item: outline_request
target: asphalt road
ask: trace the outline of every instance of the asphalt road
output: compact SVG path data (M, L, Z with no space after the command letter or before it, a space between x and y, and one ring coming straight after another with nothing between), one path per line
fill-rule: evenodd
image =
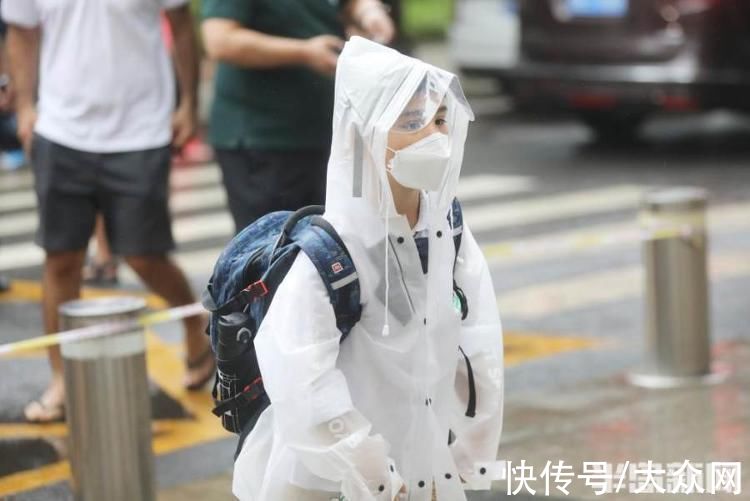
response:
M573 385L577 382L622 372L639 364L643 342L643 316L641 260L637 238L602 247L592 243L609 234L621 234L635 227L639 199L647 190L685 185L703 187L710 192L711 315L713 340L747 339L747 294L750 278L750 120L726 114L662 117L648 124L639 142L617 146L597 144L575 119L521 115L508 110L499 98L478 96L471 99L478 119L470 130L464 165L463 203L466 218L488 256L506 334L506 387L509 398ZM0 175L0 270L24 286L0 298L0 341L29 338L42 330L38 302L41 255L33 246L34 212L28 172ZM173 205L179 250L177 255L198 291L209 275L212 262L231 231L215 166L175 171ZM19 410L42 389L47 373L44 358L34 357L0 362L0 449L18 451ZM158 460L160 485L168 486L224 471L231 462L232 439L214 439L175 449ZM3 476L54 463L54 452L48 448L0 475L0 498L3 494ZM180 417L180 398L157 392L157 417ZM49 487L26 494L18 499L58 499L61 487L52 474ZM158 329L159 340L178 347L179 330L170 325ZM131 274L122 269L123 288L139 290ZM45 436L50 433L23 428L25 437ZM586 245L564 245L583 234Z
M725 113L656 117L647 124L638 142L619 145L600 144L574 118L523 116L512 113L483 115L480 108L477 122L471 131L464 167L464 174L489 173L528 178L531 182L531 191L504 198L493 214L498 220L513 202L525 210L514 221L481 235L484 248L493 249L492 242L543 241L546 250L535 255L490 259L494 282L506 331L593 337L603 341L602 349L587 350L536 360L508 369L507 389L511 393L571 384L580 379L615 373L639 363L643 338L642 270L640 244L636 241L564 252L555 247L572 235L614 235L624 227L637 225L638 200L646 191L681 186L694 186L706 189L710 195L709 230L712 335L715 340L746 338L750 335L746 328L747 291L750 286L750 232L750 119Z

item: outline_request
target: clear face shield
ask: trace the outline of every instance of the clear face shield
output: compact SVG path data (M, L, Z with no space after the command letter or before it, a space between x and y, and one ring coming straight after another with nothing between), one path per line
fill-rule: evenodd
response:
M444 103L446 96L446 89L439 88L435 80L425 76L422 80L397 119L391 128L391 132L395 134L404 134L408 135L420 133L425 127L429 126L436 116L439 109L444 113L447 109Z
M455 76L446 72L430 69L412 94L389 130L386 160L387 168L393 178L404 187L431 192L430 201L441 206L451 202L455 194L463 156L463 149L469 121L473 119L473 115Z

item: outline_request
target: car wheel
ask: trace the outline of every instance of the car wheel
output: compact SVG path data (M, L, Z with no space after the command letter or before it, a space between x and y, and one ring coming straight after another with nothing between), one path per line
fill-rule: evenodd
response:
M598 141L610 143L617 143L630 142L637 138L639 128L646 117L646 113L631 113L611 111L607 112L580 112L580 118L595 134Z

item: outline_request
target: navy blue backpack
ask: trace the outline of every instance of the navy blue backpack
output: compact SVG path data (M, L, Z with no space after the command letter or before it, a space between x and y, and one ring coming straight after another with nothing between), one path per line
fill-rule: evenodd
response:
M202 303L210 313L208 332L217 361L217 375L213 390L215 406L213 413L221 418L224 428L245 437L270 402L264 389L253 341L277 290L301 249L316 267L327 290L335 315L342 343L361 316L360 287L356 269L347 248L334 228L322 216L324 210L323 206L309 206L295 212L283 211L268 214L246 227L229 242L216 262L212 275L202 295ZM462 218L460 204L454 199L452 214L454 231L453 238L457 255L461 240ZM425 269L427 254L427 238L417 238L417 247ZM460 295L463 317L467 312L464 295L454 283L454 287Z
M221 417L223 426L229 431L241 433L250 421L254 421L270 402L265 394L253 344L253 340L280 284L285 277L300 250L304 252L314 264L325 284L343 341L360 318L361 311L359 283L354 265L346 247L333 227L322 216L323 206L309 206L294 212L284 211L271 213L262 217L244 229L231 240L218 259L202 298L203 306L211 312L208 329L218 366L217 377L213 392L216 406L213 413Z

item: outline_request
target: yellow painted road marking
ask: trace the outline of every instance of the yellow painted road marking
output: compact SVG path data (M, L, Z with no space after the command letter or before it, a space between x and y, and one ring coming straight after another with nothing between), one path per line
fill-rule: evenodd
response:
M151 333L147 333L147 364L149 376L166 394L180 404L190 418L182 419L156 420L153 424L153 447L155 454L159 455L232 436L221 427L220 422L210 411L213 405L210 394L206 392L188 392L181 386L185 371L184 358L184 349L181 343L170 345ZM563 337L533 333L506 332L504 337L506 366L514 366L529 360L569 351L593 348L596 342L587 338ZM60 461L47 466L0 477L0 497L41 487L70 479L70 470L67 461ZM0 425L0 439L41 438L59 439L66 436L66 427L63 423L42 425L14 423ZM0 301L27 302L38 301L41 296L41 286L32 282L16 281L9 292L0 295ZM132 291L93 289L87 289L83 297L94 297L114 294L132 294ZM164 302L154 296L149 300L153 307L162 307Z
M167 344L154 335L149 333L147 337L147 364L149 376L167 395L178 402L191 418L184 419L157 420L154 424L153 450L155 454L161 455L185 448L232 436L221 427L220 421L209 411L213 406L210 394L206 392L188 392L182 385L185 369L180 347ZM66 480L70 477L70 471L67 461L61 461L44 467L0 477L0 497L9 495ZM0 439L59 437L65 436L65 424L37 425L21 423L0 425Z
M26 423L0 423L0 439L20 439L35 438L58 437L65 437L67 434L67 426L61 422L59 423L40 424Z
M0 477L0 497L6 496L38 488L65 480L70 477L70 469L68 461L62 461L31 470L22 471L4 477Z
M21 423L0 423L0 440L5 439L63 438L67 436L67 425L61 422L45 424ZM152 432L154 436L163 435L169 433L175 428L176 424L184 420L175 420L166 419L152 421Z
M506 367L516 366L531 360L548 357L566 352L596 348L601 342L594 339L583 337L563 336L535 333L507 332L504 335L504 362Z
M147 363L150 376L166 394L180 403L191 418L178 420L158 420L154 422L154 436L153 447L155 454L160 455L230 436L220 425L219 421L210 412L213 403L208 393L187 392L182 385L184 370L181 345L169 345L153 334L147 336L148 356ZM512 367L528 361L567 352L595 348L600 342L589 338L536 333L506 332L504 336L505 367ZM61 461L54 464L0 478L0 497L41 487L69 479L70 471L67 461ZM0 425L0 438L36 438L65 436L66 428L65 424L37 425L20 423Z
M10 289L4 292L0 292L0 302L40 302L42 298L42 286L40 282L24 280L12 280ZM158 310L168 308L168 303L158 296L130 290L105 288L83 287L81 293L82 298L93 298L111 296L134 296L143 297L146 301L149 308Z

